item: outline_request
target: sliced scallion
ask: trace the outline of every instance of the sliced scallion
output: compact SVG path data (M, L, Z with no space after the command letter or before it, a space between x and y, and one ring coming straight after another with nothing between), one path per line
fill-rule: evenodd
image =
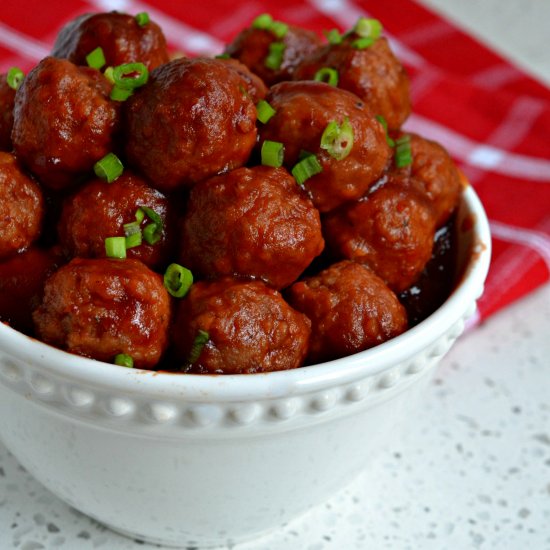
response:
M285 49L285 44L282 42L272 42L269 46L269 52L264 61L264 65L268 68L274 70L278 70L281 66L283 61Z
M115 85L112 89L110 95L110 99L114 100L115 101L124 101L128 99L133 93L133 91L129 89L124 89L119 87Z
M121 354L117 354L114 359L114 364L125 367L129 368L133 368L134 364L133 358L130 355L122 353Z
M337 29L331 29L333 30L323 32L325 35L329 44L333 45L337 45L341 43L342 43L343 39L342 35L340 33Z
M162 233L158 226L154 223L150 223L144 227L143 232L143 237L148 244L153 245L160 241Z
M117 258L122 259L126 258L126 237L107 237L105 240L105 250L107 258Z
M126 90L133 90L142 86L148 82L149 72L146 66L143 63L137 62L135 63L130 63L124 64L114 67L113 72L113 78L117 87Z
M365 38L367 37L375 40L380 37L383 29L381 22L379 20L371 18L360 17L357 22L352 31L359 36Z
M149 14L146 12L141 12L137 14L136 13L135 19L137 23L140 27L142 27L146 25L150 22Z
M9 69L6 76L6 81L9 87L15 90L19 88L25 77L25 75L22 70L14 66Z
M352 149L354 140L354 135L353 128L348 117L346 117L340 126L336 121L331 121L326 127L321 137L320 147L328 152L331 156L337 160L341 160L347 157L350 153Z
M143 208L139 208L136 210L135 217L136 220L139 224L144 220L145 216L145 212L141 209Z
M167 268L163 277L164 285L168 291L173 297L180 298L184 297L186 295L193 283L193 276L190 270L176 263L172 263Z
M269 29L273 22L273 19L271 15L267 13L265 13L256 17L253 21L251 25L252 28L264 30L269 30Z
M284 161L284 145L280 142L276 142L268 140L265 140L262 145L261 150L261 164L265 166L277 167L281 167Z
M202 352L204 347L210 338L208 332L201 329L199 329L194 339L187 361L188 365L193 365L199 358Z
M94 164L94 172L96 176L110 183L116 180L124 171L124 167L121 161L112 151Z
M291 172L295 179L298 185L302 186L306 180L319 173L322 172L322 167L319 162L315 155L311 154L301 160L293 167Z
M114 84L113 72L114 68L111 66L110 66L105 69L103 75L104 73L105 78L112 84Z
M374 43L375 39L371 37L362 37L353 41L351 44L354 49L358 49L361 50L371 46Z
M388 127L387 122L383 116L381 115L375 115L375 117L380 123L383 127L385 131L386 136L385 134L387 144L391 147L395 147L395 141L391 138L390 137L388 133Z
M268 30L273 33L276 37L280 39L284 37L288 31L288 26L286 23L279 21L274 21L271 25Z
M327 83L333 86L338 86L339 76L338 71L332 68L328 67L323 67L316 72L314 76L314 80Z
M268 102L262 99L257 103L256 107L257 115L257 119L264 124L265 124L275 115L276 111Z
M412 154L410 142L410 134L406 134L395 140L395 165L399 168L407 166L412 164Z
M104 66L106 62L105 57L103 51L101 47L97 47L89 53L86 57L86 61L89 67L99 70Z

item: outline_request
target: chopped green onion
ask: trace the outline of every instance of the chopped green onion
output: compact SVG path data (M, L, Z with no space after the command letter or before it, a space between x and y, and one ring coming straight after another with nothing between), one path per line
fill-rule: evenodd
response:
M380 37L383 27L379 20L370 18L360 17L353 29L354 32L359 36L365 38L371 38L375 40Z
M269 30L269 29L273 23L273 19L271 15L267 13L265 13L256 17L251 24L252 28L265 30Z
M129 63L120 65L113 68L113 77L116 86L125 90L133 90L146 84L149 76L149 72L146 66L142 63L136 62L138 63Z
M106 68L103 74L104 74L105 78L112 84L116 83L115 82L113 76L114 67L110 66Z
M286 23L279 21L274 21L271 25L268 30L273 33L276 37L280 39L284 37L288 31L288 26Z
M258 120L264 124L268 122L277 111L266 101L262 99L256 104L257 116Z
M133 358L129 355L121 353L122 354L117 354L114 359L114 364L125 367L129 368L133 368L134 364Z
M342 43L343 39L342 35L340 33L337 29L331 29L333 30L323 32L325 35L329 44L333 45L337 45Z
M114 181L123 173L124 167L119 158L113 153L109 153L94 164L94 171L97 177L105 180L109 183Z
M152 209L146 206L140 206L140 208L145 214L148 218L162 229L163 225L163 222L161 216L156 212Z
M133 91L128 89L124 89L119 87L115 85L112 89L110 95L110 99L114 100L115 101L124 101L130 97L133 93Z
M190 270L176 263L172 263L168 267L164 275L163 282L164 280L164 285L168 291L173 297L180 298L184 297L186 295L193 283L193 276Z
M361 50L366 48L372 45L375 41L376 40L371 37L363 37L353 41L351 44L354 49L359 49Z
M162 232L158 225L154 223L149 223L151 224L146 225L143 231L143 237L148 244L153 245L160 241L162 234Z
M327 83L333 86L338 86L339 76L338 71L332 68L327 67L323 67L316 72L314 76L314 80Z
M107 258L126 258L126 241L125 237L107 237L105 240L105 250Z
M319 162L315 155L311 154L312 155L307 156L301 160L293 167L291 172L295 179L298 185L303 186L304 182L311 177L321 172L322 172L322 167Z
M406 134L395 140L395 165L399 168L407 166L412 163L412 153L410 143L410 135Z
M283 60L285 49L285 44L282 42L272 42L269 46L269 53L265 59L264 64L267 68L274 70L280 69Z
M22 70L17 67L11 67L8 71L6 76L6 80L9 87L15 90L19 88L25 77L25 75Z
M388 127L387 122L383 116L381 115L375 115L375 117L380 123L383 127L385 131L386 135L385 134L387 144L391 147L395 147L395 141L391 138L390 137L388 133Z
M262 143L261 152L261 164L265 166L277 167L281 167L283 163L284 159L284 146L281 142L277 142L266 140Z
M144 220L145 216L145 212L141 209L143 208L139 208L136 210L135 217L136 220L139 224Z
M142 27L146 25L151 21L147 12L141 12L137 14L136 13L135 19L138 25Z
M194 364L199 358L205 345L209 341L210 337L208 332L201 329L199 329L197 334L194 339L190 353L188 357L188 365Z
M322 135L321 140L320 147L326 150L331 156L337 160L341 160L347 157L350 153L353 146L354 138L353 128L348 117L346 117L340 126L336 121L331 121L326 127Z
M105 57L103 51L101 47L97 47L89 53L86 57L86 61L89 67L99 70L104 66L106 62Z
M132 234L126 237L125 238L125 243L126 249L128 249L136 247L141 245L142 243L142 235L141 231L138 233Z
M231 57L228 53L224 53L215 56L216 59L230 59Z

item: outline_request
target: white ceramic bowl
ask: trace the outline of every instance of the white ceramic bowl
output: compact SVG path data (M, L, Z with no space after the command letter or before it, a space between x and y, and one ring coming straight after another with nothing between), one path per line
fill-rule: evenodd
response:
M367 467L369 459L395 436L395 426L408 417L436 364L463 330L465 320L475 312L475 300L481 295L490 260L490 237L486 215L473 189L466 188L459 211L460 266L459 283L447 301L426 320L400 336L373 349L327 363L289 371L250 375L219 376L179 375L127 369L82 358L57 350L0 324L0 437L24 467L50 490L71 505L116 530L145 540L172 545L204 546L248 539L280 526L330 497Z

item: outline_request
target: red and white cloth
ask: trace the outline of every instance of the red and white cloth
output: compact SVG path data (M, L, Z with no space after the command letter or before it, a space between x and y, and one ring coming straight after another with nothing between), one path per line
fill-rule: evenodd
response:
M269 3L263 0L182 2L168 0L146 1L116 0L30 0L22 2L7 0L3 5L0 27L0 73L15 65L26 71L49 52L59 28L67 21L82 13L115 9L132 13L146 11L163 29L172 48L191 55L220 53L226 43L258 14L269 11L275 18L319 31L350 28L361 14L380 19L396 53L411 75L414 113L406 124L407 128L444 145L475 187L489 215L493 236L493 258L485 293L479 304L480 318L484 318L550 279L550 91L502 58L436 15L410 0L383 2L376 0L283 0Z

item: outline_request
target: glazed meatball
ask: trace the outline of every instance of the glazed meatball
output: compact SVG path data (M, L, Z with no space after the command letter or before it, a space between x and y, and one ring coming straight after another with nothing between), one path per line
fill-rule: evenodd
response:
M184 218L181 244L183 264L204 277L214 278L223 275L232 275L259 278L277 289L285 287L292 283L322 250L324 245L319 214L307 196L285 169L260 166L253 168L240 168L197 184L191 191L187 212Z
M51 56L67 59L77 65L87 65L86 56L98 47L102 48L106 62L106 66L116 66L127 63L140 62L146 65L149 70L153 69L169 60L166 40L162 31L158 25L151 21L141 27L135 17L123 13L112 12L108 13L86 14L78 17L64 26L58 35Z
M435 217L432 206L421 190L421 184L410 181L402 182L395 177L374 190L362 199L346 205L336 211L329 213L323 221L324 235L332 254L339 259L349 259L368 265L394 292L399 292L411 286L419 276L431 256L435 232Z
M15 90L8 85L6 78L7 74L0 74L0 151L11 151L12 147L11 137L11 133L13 125L13 110L14 106Z
M352 35L339 44L331 44L321 47L302 62L293 75L294 80L308 80L314 78L318 70L326 67L334 69L338 72L338 87L354 93L368 105L374 114L383 116L390 129L399 129L411 112L408 77L403 67L391 50L385 37L377 39L369 48L356 49L352 44L357 37Z
M169 191L181 187L189 187L203 179L245 164L256 142L256 108L243 87L243 81L237 72L222 61L216 59L196 58L192 59L176 59L158 68L151 73L149 82L125 102L127 140L126 149L129 160L147 175L156 187L162 191Z
M250 71L248 67L236 59L228 57L229 58L218 58L229 67L236 71L243 80L247 92L254 103L257 104L259 100L264 99L267 94L268 90L267 86L259 76Z
M161 276L151 271L139 260L95 259L75 258L68 264L60 268L46 281L42 303L32 314L37 334L45 342L76 354L111 363L115 356L122 353L132 356L136 368L153 368L159 361L167 346L171 307L170 298L163 284Z
M289 289L288 298L291 305L308 316L312 324L308 362L313 363L322 362L352 354L377 345L404 332L407 328L407 319L404 307L399 302L396 296L379 277L366 267L350 261L343 261L327 268L317 275L296 283Z
M303 151L315 155L323 170L306 180L304 184L316 207L322 212L328 211L347 201L360 198L383 172L390 157L390 149L386 142L385 131L381 124L375 119L366 105L353 94L324 83L311 81L307 82L283 82L272 87L266 99L277 112L260 130L260 141L269 140L284 143L284 163L290 170L294 167ZM352 139L343 143L335 143L333 153L321 146L322 136L329 123L336 123L342 129L347 120L352 129Z
M62 254L58 247L46 250L33 247L28 250L12 257L0 263L0 321L5 322L14 328L26 333L31 333L33 328L32 317L32 312L39 304L42 298L42 294L45 281L63 262Z
M36 182L31 179L21 170L12 154L0 151L0 260L29 247L40 235L44 213L44 202L41 190Z
M165 263L171 250L172 232L172 218L168 201L160 192L152 188L140 177L127 170L111 184L99 179L92 180L65 201L58 226L59 239L68 257L105 257L105 241L106 237L125 236L124 224L136 223L136 212L141 207L147 207L159 216L162 223L157 236L152 240L152 245L144 238L139 246L127 248L127 258L137 258L150 267L157 267ZM138 226L142 232L152 221L146 214Z
M320 41L315 33L289 24L288 29L282 38L268 30L251 27L243 30L235 38L232 43L227 46L225 52L245 65L262 79L269 86L279 82L291 79L293 71L297 65L320 45ZM278 47L282 50L280 61L271 66L269 61L270 49Z
M436 227L442 227L448 219L458 203L462 187L460 176L457 168L446 150L438 143L421 137L415 134L409 134L412 159L412 164L397 170L401 176L412 177L421 183L434 208L436 215Z
M259 281L241 282L228 277L214 282L199 282L194 284L187 295L179 304L173 331L173 340L183 369L201 373L231 374L265 372L291 369L301 366L307 352L310 329L310 323L306 316L294 310L285 302L280 294Z
M47 57L38 64L26 77L16 93L12 139L16 155L43 184L58 191L76 183L81 176L90 171L94 164L113 149L114 136L119 126L118 105L109 99L111 85L100 72L90 68L78 67L66 60Z

